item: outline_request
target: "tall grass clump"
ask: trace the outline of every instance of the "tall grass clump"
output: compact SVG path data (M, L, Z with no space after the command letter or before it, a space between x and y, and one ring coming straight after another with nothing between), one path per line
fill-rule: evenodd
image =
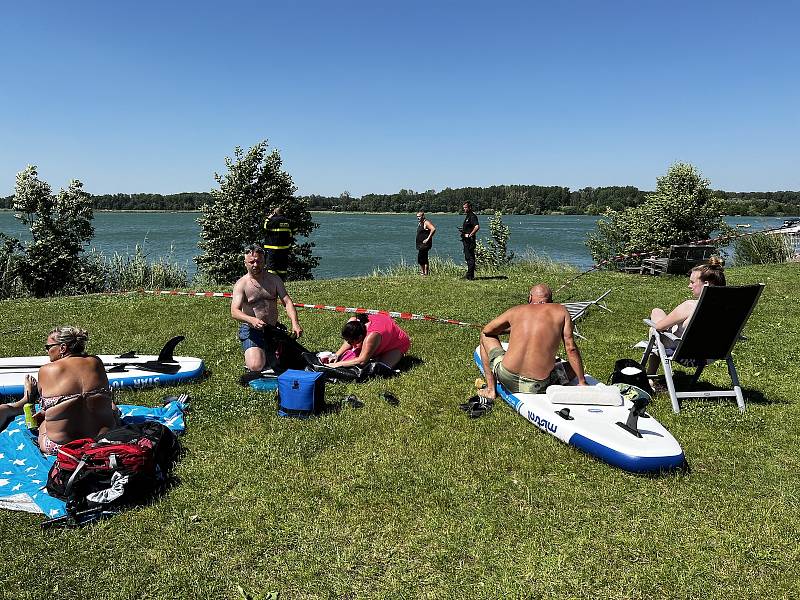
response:
M383 267L375 267L371 273L371 277L398 277L418 275L421 272L419 266L415 263L409 263L403 258L396 264ZM429 260L429 269L431 275L440 276L457 276L463 274L464 267L459 265L451 258L445 258L437 256L431 256Z
M143 288L160 289L186 287L189 281L187 270L172 259L172 248L169 255L150 261L142 248L137 244L133 255L122 255L116 252L105 262L104 267L106 274L106 291L117 291Z
M737 239L734 243L734 257L736 265L749 265L779 263L789 262L794 257L794 249L788 236L784 235L771 235L760 233Z

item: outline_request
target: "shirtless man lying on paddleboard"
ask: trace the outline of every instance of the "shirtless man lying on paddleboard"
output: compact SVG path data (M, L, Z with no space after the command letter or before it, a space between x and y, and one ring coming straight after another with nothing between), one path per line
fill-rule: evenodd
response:
M300 337L303 331L299 323L296 310L281 278L265 269L265 257L263 247L253 244L245 250L244 261L247 273L237 281L233 288L231 308L231 316L241 323L239 330L239 338L245 353L245 362L248 370L258 372L268 366L275 367L275 345L269 332L265 330L266 325L275 327L278 321L277 300L281 301L291 322L291 328L295 337ZM268 351L272 357L266 356Z
M564 305L552 303L552 290L545 284L538 284L530 289L528 304L513 307L494 319L482 329L480 341L481 364L490 366L484 370L487 387L478 393L485 398L494 399L496 395L495 382L499 381L511 392L538 394L543 393L549 385L557 384L566 385L577 375L579 385L586 385L582 360L573 337L573 327L571 318ZM562 340L569 363L554 360ZM499 339L500 334L510 333L508 351L504 350Z

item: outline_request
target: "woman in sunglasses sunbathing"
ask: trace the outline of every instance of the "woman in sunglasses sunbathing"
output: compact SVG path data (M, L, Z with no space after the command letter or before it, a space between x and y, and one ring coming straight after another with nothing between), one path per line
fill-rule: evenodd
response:
M89 333L82 329L70 326L62 326L51 331L44 346L50 361L39 369L38 380L29 375L25 381L23 398L18 402L6 405L7 411L16 415L21 414L26 403L39 401L41 409L33 416L39 425L38 439L40 450L45 454L56 454L59 447L67 442L83 438L93 438L116 426L118 422L118 414L103 363L97 356L89 356L84 352Z

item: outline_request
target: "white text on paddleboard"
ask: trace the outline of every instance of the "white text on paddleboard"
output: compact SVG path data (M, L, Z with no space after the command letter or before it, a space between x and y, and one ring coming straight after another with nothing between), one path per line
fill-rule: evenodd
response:
M152 376L148 377L136 378L132 380L114 380L110 381L110 385L115 388L128 387L143 387L157 385L160 379L158 376Z

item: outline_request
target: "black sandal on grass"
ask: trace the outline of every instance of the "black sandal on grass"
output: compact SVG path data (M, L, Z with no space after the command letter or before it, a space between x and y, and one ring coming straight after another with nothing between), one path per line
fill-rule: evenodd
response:
M349 395L345 398L344 402L348 404L351 408L358 409L363 407L364 403L358 399L356 395Z
M385 391L380 394L391 406L398 406L400 402L398 398L390 391Z
M492 410L494 405L494 400L477 395L474 400L471 398L466 411L469 418L478 418L483 416Z

